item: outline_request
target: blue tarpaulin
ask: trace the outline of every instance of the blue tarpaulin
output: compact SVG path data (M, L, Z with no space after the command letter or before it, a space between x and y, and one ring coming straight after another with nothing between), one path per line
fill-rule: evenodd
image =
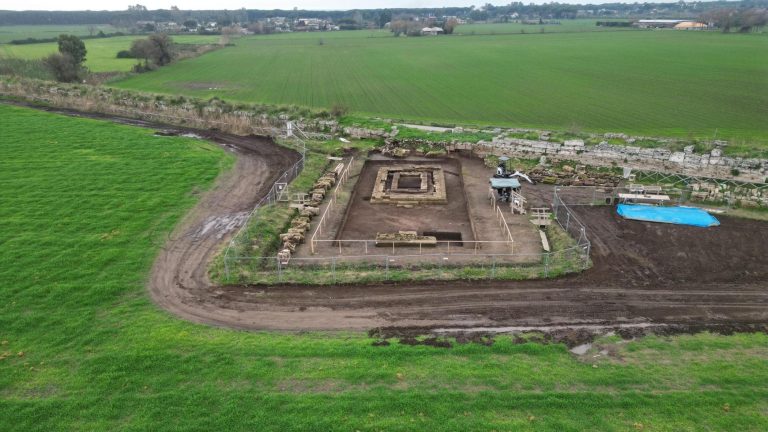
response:
M619 215L627 219L654 222L688 225L700 227L707 227L720 225L719 221L707 212L699 208L691 207L665 207L645 205L637 205L619 204L617 211Z

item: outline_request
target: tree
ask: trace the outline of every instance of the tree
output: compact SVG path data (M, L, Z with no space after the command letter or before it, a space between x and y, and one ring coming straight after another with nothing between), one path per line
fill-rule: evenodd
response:
M81 39L76 36L61 34L58 39L58 49L60 53L69 55L74 60L78 67L86 60L87 51L85 45Z
M755 8L742 11L740 23L740 32L749 32L764 26L768 23L768 9L762 9Z
M183 26L189 30L196 29L198 26L198 22L195 20L190 19L183 22Z
M359 11L354 11L352 18L353 22L360 28L363 24L363 17L361 12Z
M390 30L396 37L407 32L408 21L404 20L394 20L396 21L391 21Z
M151 35L146 39L138 39L133 42L130 50L130 54L139 59L144 59L144 69L150 69L154 66L163 66L168 64L172 61L174 56L173 49L173 40L166 34L161 33Z
M458 22L455 18L451 18L447 20L446 20L443 25L443 29L445 34L452 34L454 30L458 24Z
M62 34L58 39L58 47L59 53L52 54L44 59L44 63L58 81L63 82L72 82L79 81L85 70L82 65L86 58L87 51L84 44L81 39L75 36Z
M768 23L768 10L759 8L743 9L718 9L712 10L702 15L702 19L719 28L725 33L729 32L733 28L737 28L739 32L746 33L760 28Z
M230 38L242 35L240 26L235 25L231 25L223 28L221 30L220 45L226 45L230 43Z
M384 10L379 14L378 21L379 27L382 28L387 24L385 23L390 23L392 20L392 12L389 10Z
M75 82L80 80L80 76L82 69L78 63L68 54L58 53L54 53L45 58L43 61L45 65L51 72L57 81L62 82Z
M266 27L262 21L251 22L247 27L249 31L255 34L262 34L266 33Z

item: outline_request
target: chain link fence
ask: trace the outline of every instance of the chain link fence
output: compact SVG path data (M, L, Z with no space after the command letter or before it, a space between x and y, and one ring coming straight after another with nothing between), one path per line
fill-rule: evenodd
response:
M235 241L244 242L244 248L232 247L225 259L226 283L295 283L328 284L415 280L466 279L525 279L557 276L586 269L590 264L589 254L591 245L585 227L568 206L575 205L605 205L614 192L588 189L564 191L557 187L553 202L553 219L558 223L547 228L549 236L557 236L560 229L560 235L570 237L569 244L558 250L534 254L504 253L490 252L479 243L467 242L445 242L433 248L422 247L378 246L374 242L352 241L327 241L328 255L308 257L292 257L287 263L274 256L262 257L236 254L247 250L252 240L247 234L247 228Z
M276 257L229 257L230 272L227 282L234 283L297 283L326 284L416 280L460 279L491 279L495 278L514 279L547 278L583 270L589 266L588 249L580 244L565 249L548 253L532 254L502 254L436 253L407 255L403 254L394 255L388 254L314 257L308 258L291 258L287 264Z
M230 265L234 257L249 253L254 237L254 233L261 232L259 228L260 218L263 214L264 208L275 204L282 200L288 192L288 185L302 172L306 159L306 143L298 137L296 132L303 133L294 126L292 132L286 136L294 139L280 143L285 146L292 147L300 153L299 160L279 176L273 184L268 193L257 202L245 219L242 225L229 242L224 252L223 257L226 276L230 276ZM263 222L270 223L268 220Z

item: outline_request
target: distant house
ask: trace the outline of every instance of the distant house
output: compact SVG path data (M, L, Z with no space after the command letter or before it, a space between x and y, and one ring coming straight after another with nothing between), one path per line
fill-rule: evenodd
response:
M299 31L318 31L329 30L331 25L327 20L320 19L316 18L300 18L294 21L294 30Z
M674 26L674 29L679 30L704 30L708 28L708 25L700 22L690 21L685 21L679 23Z
M437 27L426 27L422 28L421 33L423 35L430 35L435 36L444 32L443 28Z

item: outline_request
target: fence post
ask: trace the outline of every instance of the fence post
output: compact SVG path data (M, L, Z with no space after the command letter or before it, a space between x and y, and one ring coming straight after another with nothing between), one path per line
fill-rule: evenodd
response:
M549 275L549 260L550 254L548 253L544 253L544 265L545 277L548 277Z
M592 200L590 204L592 206L596 205L595 204L596 196L596 188L593 188L593 195Z
M567 233L569 230L570 212L566 211L567 218L565 230Z
M389 280L389 256L386 256L384 257L385 261L385 279L388 280Z
M334 285L336 282L336 261L335 257L331 257L332 259L332 278Z
M440 258L440 276L443 277L444 275L444 265L446 257L445 254L442 254Z
M493 256L492 259L492 268L491 277L494 278L495 278L496 274L496 256Z
M558 200L557 188L556 186L552 189L554 190L553 195L554 193L553 202L553 211L556 215L557 214Z
M586 248L586 253L584 257L584 260L583 267L586 271L589 262L591 250L591 242L588 241L585 250Z
M282 283L282 265L279 256L277 258L276 256L277 265L278 281Z

